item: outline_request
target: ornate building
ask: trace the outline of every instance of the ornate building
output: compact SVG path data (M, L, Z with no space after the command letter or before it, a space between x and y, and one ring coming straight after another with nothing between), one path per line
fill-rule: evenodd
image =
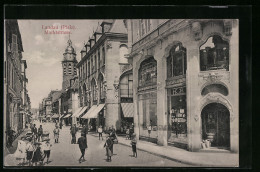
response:
M121 20L103 20L101 24L100 24L84 46L81 52L81 60L77 66L79 73L79 93L80 107L74 117L83 119L88 121L90 125L95 130L97 125L101 125L107 127L113 127L119 130L121 126L120 87L126 97L131 99L132 94L128 90L132 90L131 84L128 88L128 81L133 79L127 77L130 72L131 74L131 68L124 55L128 54L127 41L127 32L125 23ZM120 86L121 74L125 73L125 80L121 83L126 85L121 87Z
M191 151L196 151L202 149L202 142L207 139L213 148L220 148L227 149L234 152L238 152L239 146L238 132L239 106L239 91L238 87L239 73L238 63L239 59L238 36L238 20L234 20L230 19L226 20L196 20L188 19L156 20L143 19L139 20L127 20L128 30L128 35L130 55L129 60L133 60L133 79L134 117L135 131L139 139L148 139L161 145L171 145L179 147L186 148ZM150 125L153 129L149 137L147 129Z

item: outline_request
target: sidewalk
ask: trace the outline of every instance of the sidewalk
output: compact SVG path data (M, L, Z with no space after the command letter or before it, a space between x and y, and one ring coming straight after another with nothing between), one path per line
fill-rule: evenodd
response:
M140 150L168 159L179 162L191 165L203 167L239 167L239 154L237 153L223 152L190 152L186 150L178 148L171 146L160 146L156 144L140 140L139 140L137 144L137 149ZM124 136L118 136L118 140L119 144L131 147L130 142L130 140L126 140ZM98 133L88 133L93 136L98 137Z

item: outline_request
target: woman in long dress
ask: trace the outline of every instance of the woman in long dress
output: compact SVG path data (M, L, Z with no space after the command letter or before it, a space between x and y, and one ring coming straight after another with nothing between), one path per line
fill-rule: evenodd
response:
M20 138L23 140L18 140L18 143L16 153L15 151L14 156L19 162L18 166L19 165L24 165L26 157L26 146L25 137Z
M32 163L35 163L35 166L39 165L37 163L40 161L42 161L42 151L40 145L42 144L38 142L35 143L36 149L34 152L32 160Z

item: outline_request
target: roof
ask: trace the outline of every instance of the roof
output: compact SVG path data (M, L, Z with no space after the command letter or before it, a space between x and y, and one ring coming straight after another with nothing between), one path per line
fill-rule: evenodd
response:
M109 32L114 33L122 33L127 34L127 29L125 25L123 20L115 20L115 21L112 25L109 31Z

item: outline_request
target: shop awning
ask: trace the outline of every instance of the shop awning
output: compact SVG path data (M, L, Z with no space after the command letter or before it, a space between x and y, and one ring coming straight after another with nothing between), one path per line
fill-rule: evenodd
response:
M104 108L105 104L99 104L87 117L88 119L93 118L97 118L99 112Z
M88 106L86 106L83 108L82 109L78 114L76 117L77 118L78 118L87 110Z
M54 118L59 118L59 115L57 114L55 114L51 117Z
M68 114L64 117L62 118L68 118L72 115L70 114Z
M133 103L121 103L121 105L124 117L134 117L134 110Z
M93 105L81 118L86 119L90 119L88 117L97 107L97 105Z
M78 114L83 108L82 107L78 108L75 112L76 113L73 113L72 117L76 117Z

